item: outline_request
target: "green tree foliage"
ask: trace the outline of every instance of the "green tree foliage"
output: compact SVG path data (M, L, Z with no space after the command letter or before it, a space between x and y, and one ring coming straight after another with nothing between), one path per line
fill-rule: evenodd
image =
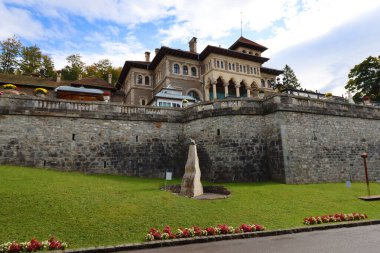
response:
M348 75L349 79L345 88L347 90L351 92L355 92L353 98L355 102L360 102L364 95L370 96L374 101L380 101L380 56L376 57L369 56L369 57L359 64L354 66L350 71Z
M0 58L0 70L1 72L10 73L14 73L18 66L18 59L22 45L21 43L16 36L12 37L0 42L0 47L1 51Z
M112 75L112 84L116 83L117 80L121 72L122 68L120 67L113 67L109 59L103 59L91 65L86 67L87 76L96 76L101 78L107 82L108 82L108 74L111 73Z
M102 78L106 81L108 80L108 73L111 73L112 69L112 65L109 59L103 59L91 65L86 67L87 76L96 76Z
M78 54L75 54L68 56L66 59L68 63L68 65L64 68L62 70L62 75L63 79L68 80L76 80L78 79L80 74L84 74L83 73L85 69L85 64L82 60L80 55Z
M27 46L22 47L21 51L21 55L20 70L24 72L29 74L34 73L39 71L42 63L42 53L39 47L35 45L31 46L27 47Z
M42 61L41 68L45 77L54 77L56 74L54 67L54 63L51 57L47 55L42 55Z
M290 66L286 65L285 66L283 70L283 88L298 89L302 88L301 87L301 85L298 80L293 70Z
M113 85L116 84L117 81L121 73L122 69L122 67L113 67L111 71L112 75L112 83Z

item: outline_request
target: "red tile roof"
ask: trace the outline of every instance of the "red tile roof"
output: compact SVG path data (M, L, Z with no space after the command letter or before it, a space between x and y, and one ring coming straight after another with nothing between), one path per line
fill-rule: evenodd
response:
M69 85L69 81L64 81L58 82L54 80L49 78L45 78L33 77L29 75L16 75L12 74L0 73L0 84L4 84L9 83L13 84L17 86L21 86L40 87L53 89L56 87L63 85Z
M247 39L241 36L241 37L228 49L233 50L239 47L239 46L246 47L257 50L261 52L263 52L268 49L267 48L253 41Z
M87 77L80 80L72 81L71 84L73 86L77 86L92 87L110 89L112 90L116 88L115 87L109 84L101 78L94 76L89 76L91 77Z

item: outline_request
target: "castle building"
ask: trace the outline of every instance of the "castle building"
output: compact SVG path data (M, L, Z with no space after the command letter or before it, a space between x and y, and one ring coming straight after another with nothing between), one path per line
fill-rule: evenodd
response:
M188 51L162 46L160 49L156 48L154 58L150 62L150 52L145 52L145 61L126 61L123 68L115 88L121 90L125 94L124 103L134 105L147 105L158 99L154 97L167 87L173 87L182 92L182 96L191 96L197 101L213 101L225 98L238 97L256 97L261 89L266 95L275 92L272 87L275 80L278 75L282 74L282 71L261 66L270 59L261 56L267 48L257 43L242 37L241 37L231 46L227 49L208 45L201 53L197 53L197 38L193 37L190 41Z

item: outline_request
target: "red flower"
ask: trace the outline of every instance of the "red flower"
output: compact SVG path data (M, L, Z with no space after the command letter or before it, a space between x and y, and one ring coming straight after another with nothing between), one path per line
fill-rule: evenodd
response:
M171 230L169 226L165 226L163 230L163 233L166 233L171 234Z
M242 224L240 227L241 230L242 228L243 232L252 232L252 227L251 226L246 224Z
M20 252L22 248L21 245L16 242L13 242L9 247L9 252L12 253L16 253Z
M37 240L34 238L28 243L26 251L27 250L29 252L38 251L36 250L41 250L43 247L42 243L41 243Z
M205 229L207 231L207 235L216 235L216 231L214 227L209 227Z
M193 226L195 236L202 236L202 229L201 228L197 226Z
M225 224L221 225L218 225L219 230L220 228L221 234L228 234L229 233L229 229L227 225Z

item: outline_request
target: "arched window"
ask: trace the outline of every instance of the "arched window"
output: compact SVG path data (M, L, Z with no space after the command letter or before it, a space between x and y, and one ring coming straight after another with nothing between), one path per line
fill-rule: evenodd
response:
M228 63L228 67L230 71L231 69L231 63Z
M188 68L185 64L183 67L183 75L188 75Z
M221 61L221 68L224 69L224 63L225 62Z
M142 79L143 81L142 75L138 75L137 80L137 84L142 84Z
M220 63L218 59L217 64L217 68L220 68Z
M232 64L232 70L235 71L235 64Z
M243 72L246 73L246 66L243 66Z
M252 55L252 51L249 51L249 54Z
M146 103L145 99L142 99L141 101L141 105L144 105L142 106L146 105Z
M243 53L247 53L247 51L245 50L242 51Z
M256 75L257 74L256 67L254 69L254 74Z
M261 79L261 87L265 87L265 80L263 79Z
M191 75L193 76L197 76L197 71L196 67L192 67L191 70Z
M148 85L150 84L150 80L149 76L145 76L145 84Z
M271 81L269 80L267 80L267 85L269 89L271 86Z
M192 97L196 99L198 102L200 99L200 98L199 94L195 91L189 91L187 95Z
M173 69L174 74L179 74L180 72L180 68L178 64L174 64Z

